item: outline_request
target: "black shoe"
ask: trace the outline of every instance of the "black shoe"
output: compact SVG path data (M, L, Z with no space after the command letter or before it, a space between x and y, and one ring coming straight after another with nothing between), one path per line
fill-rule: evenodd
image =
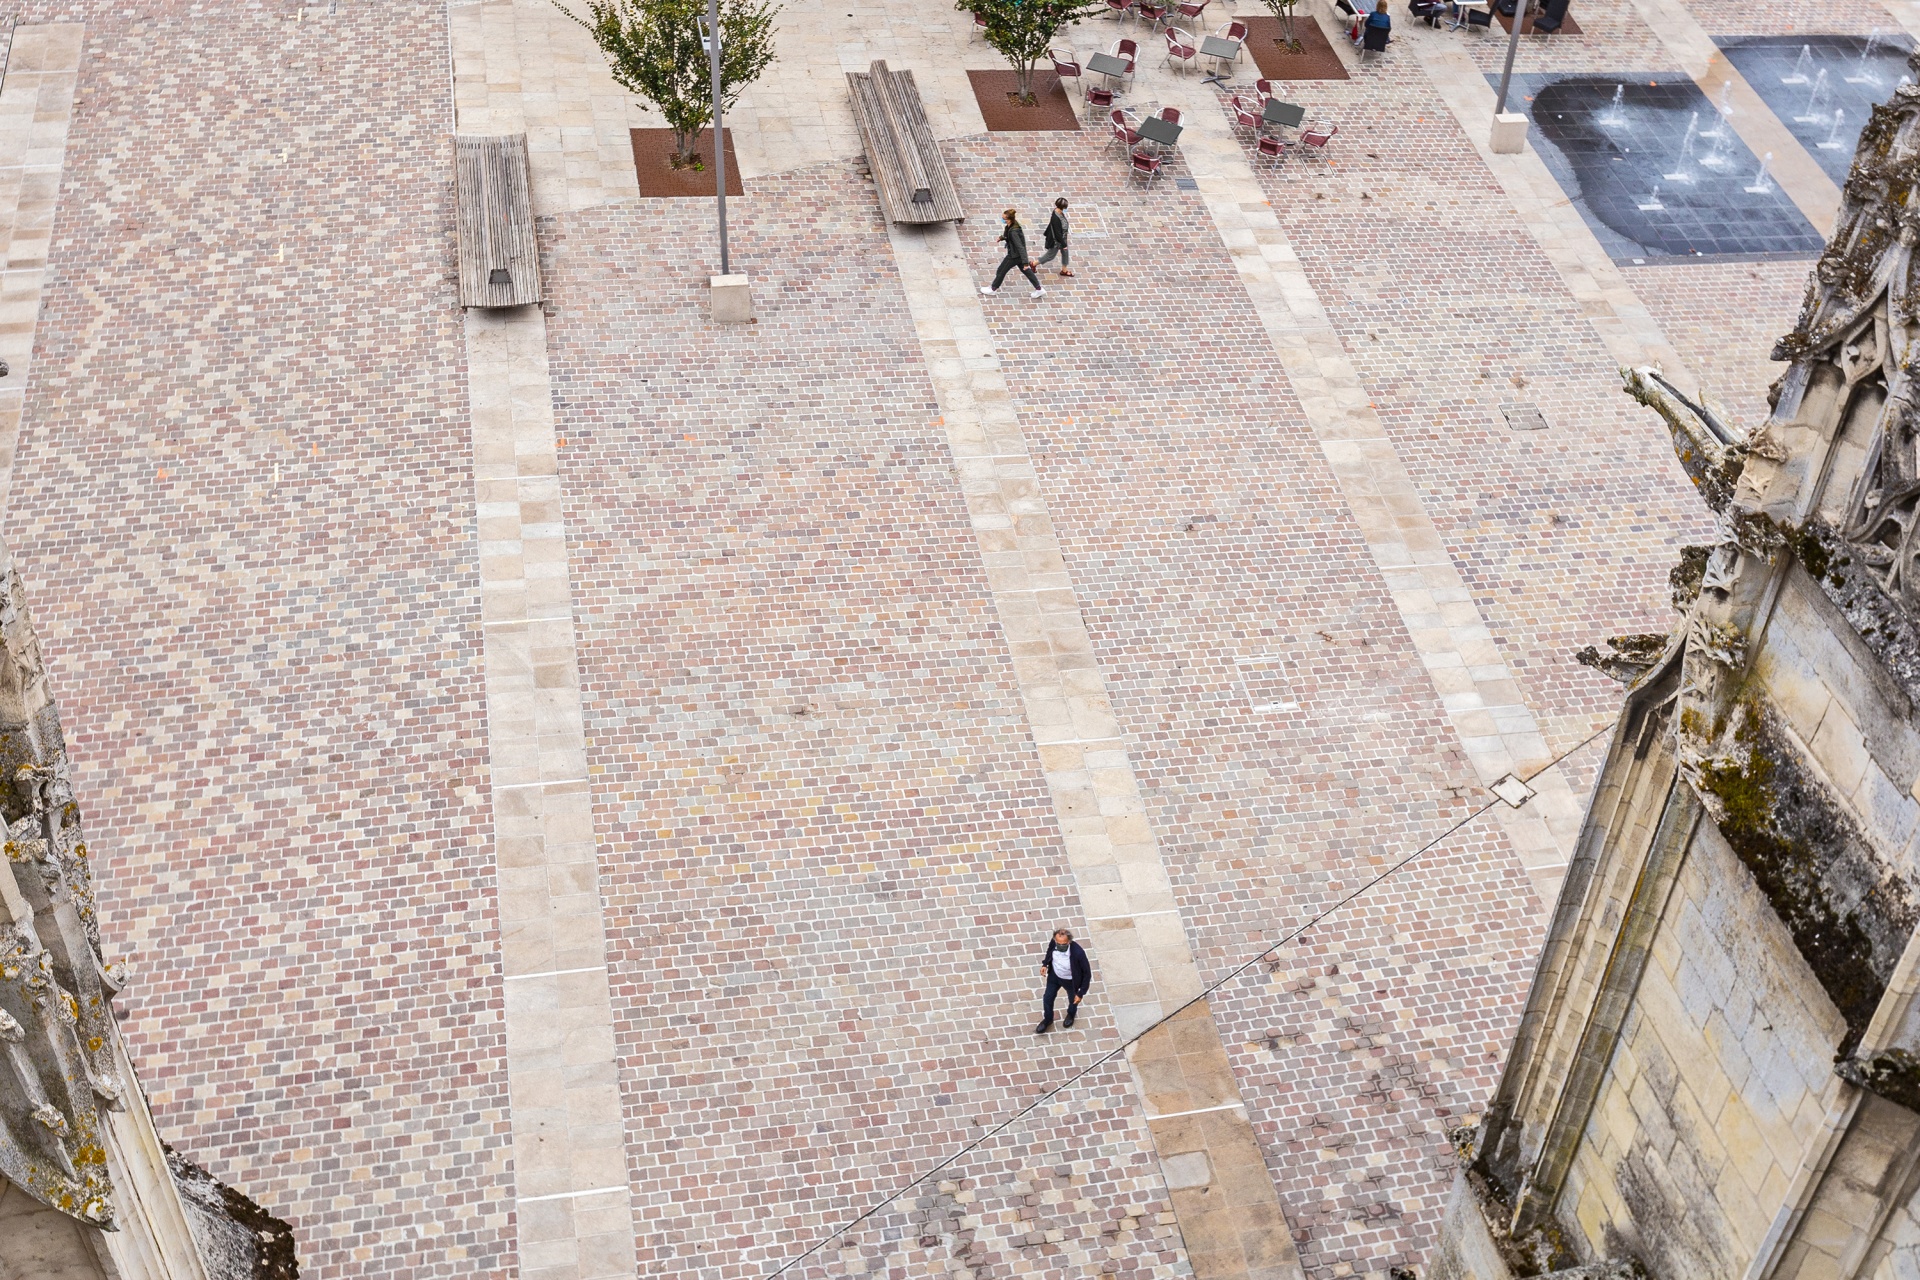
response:
M1071 1009L1065 1016L1062 1024L1064 1028L1073 1028L1077 1014L1077 1009Z
M1050 1031L1052 1024L1052 1019L1048 1018L1041 1021L1035 1028L1035 1034L1043 1034Z

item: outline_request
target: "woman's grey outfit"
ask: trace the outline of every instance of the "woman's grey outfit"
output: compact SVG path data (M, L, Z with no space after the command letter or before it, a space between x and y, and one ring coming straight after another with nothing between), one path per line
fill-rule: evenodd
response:
M1044 243L1047 251L1039 260L1038 265L1044 265L1058 255L1063 269L1071 268L1068 241L1068 222L1065 212L1055 209L1044 233Z
M1016 223L1006 227L999 239L1007 245L1007 251L997 270L991 286L996 290L1000 287L1009 270L1017 267L1025 276L1036 291L1042 289L1038 277L1030 263L1024 229Z

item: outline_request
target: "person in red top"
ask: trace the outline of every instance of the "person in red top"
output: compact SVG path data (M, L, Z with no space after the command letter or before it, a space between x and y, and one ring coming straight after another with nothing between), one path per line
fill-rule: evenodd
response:
M1091 966L1086 952L1074 939L1069 929L1061 928L1055 931L1042 957L1041 965L1046 984L1043 1000L1043 1018L1034 1030L1037 1035L1048 1032L1053 1024L1056 995L1064 989L1070 998L1063 1025L1070 1029L1074 1024L1080 1003L1091 986Z

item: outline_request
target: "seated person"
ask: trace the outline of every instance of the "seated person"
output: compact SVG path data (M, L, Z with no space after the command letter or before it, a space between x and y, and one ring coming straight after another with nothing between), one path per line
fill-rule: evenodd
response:
M1366 16L1363 24L1357 23L1352 34L1356 43L1369 43L1369 47L1384 48L1388 38L1385 33L1391 31L1391 19L1388 9L1388 0L1376 0L1374 11ZM1366 30L1373 30L1379 32L1370 43L1365 40Z
M1445 0L1409 0L1409 10L1412 16L1426 22L1431 27L1438 27L1442 18L1448 16L1449 6Z

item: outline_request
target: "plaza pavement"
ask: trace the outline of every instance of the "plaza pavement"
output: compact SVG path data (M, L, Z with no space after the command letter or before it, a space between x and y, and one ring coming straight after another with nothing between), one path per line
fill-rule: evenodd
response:
M634 196L624 130L655 123L612 84L586 36L538 0L319 4L28 7L0 99L0 205L12 218L0 351L28 381L7 483L5 533L26 574L98 854L107 936L143 973L121 1004L159 1124L181 1149L291 1222L311 1276L817 1276L1369 1276L1421 1259L1453 1171L1448 1131L1476 1116L1495 1078L1618 687L1570 659L1577 646L1667 626L1666 570L1708 527L1656 423L1617 392L1617 365L1656 358L1755 423L1807 262L1612 263L1533 154L1492 157L1483 144L1502 41L1402 27L1387 60L1293 95L1342 127L1326 163L1251 164L1211 89L1146 55L1129 100L1187 113L1180 177L1140 190L1103 133L986 134L963 71L1002 65L944 3L789 4L777 62L732 120L748 194L731 203L734 261L754 278L758 324L722 329L704 320L711 206ZM1672 70L1720 84L1699 34L1916 29L1915 4L1581 0L1582 37L1524 46L1521 69ZM453 301L448 133L528 132L550 301L518 315L462 317ZM914 69L971 219L957 230L888 231L860 162L842 77L877 57ZM1073 201L1077 277L981 300L997 209L1015 203L1035 230L1055 194ZM1039 946L1058 923L1088 939L1099 978L1083 1024L1032 1037ZM1817 221L1834 187L1782 148L1781 180ZM1472 816L1507 771L1538 775L1528 806ZM1498 406L1535 403L1548 429L1511 432ZM1064 41L1086 52L1115 38L1103 19Z

